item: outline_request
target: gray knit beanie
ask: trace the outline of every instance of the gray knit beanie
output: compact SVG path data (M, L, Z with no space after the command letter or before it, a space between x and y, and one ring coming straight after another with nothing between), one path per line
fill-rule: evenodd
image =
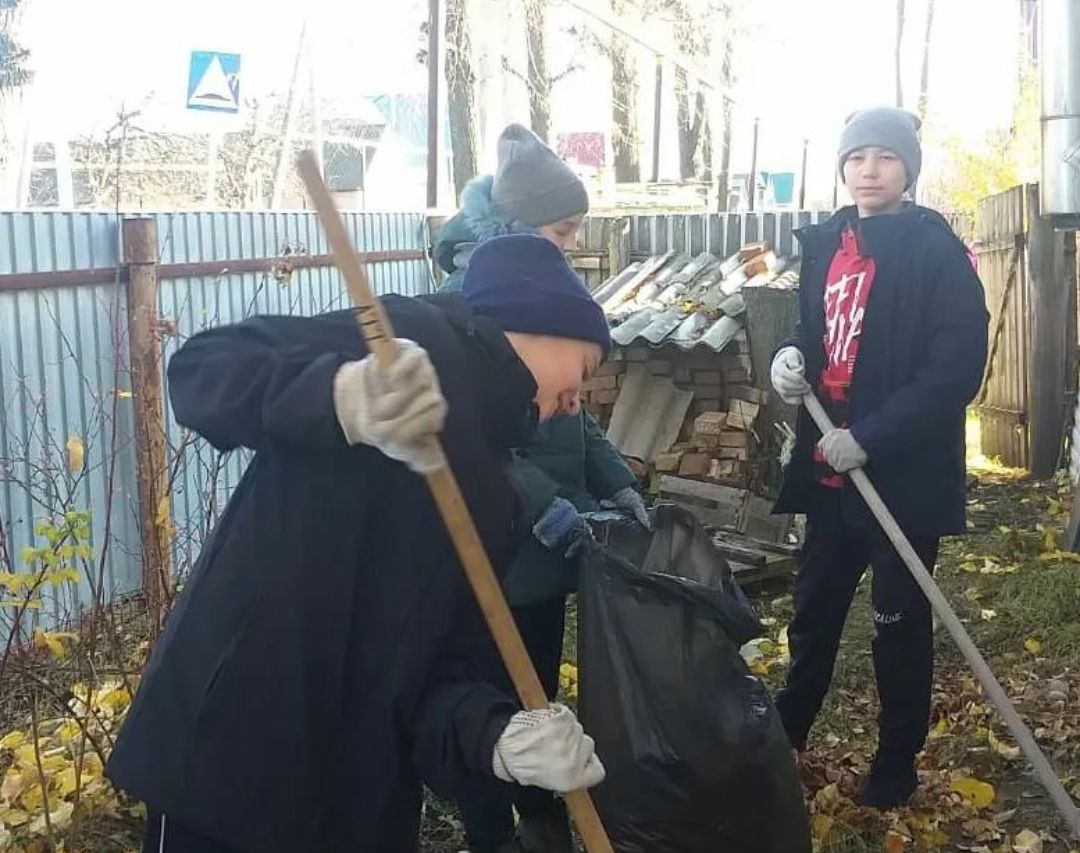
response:
M510 221L519 221L531 227L538 227L586 212L588 208L588 197L583 183L568 165L532 131L519 124L511 124L501 133L498 144L498 165L492 187L492 198L499 215Z
M922 156L918 133L921 123L917 116L905 110L891 107L878 107L855 112L849 116L840 141L838 156L838 165L842 178L845 161L854 151L871 146L892 150L904 164L907 175L907 188L912 187L921 172Z

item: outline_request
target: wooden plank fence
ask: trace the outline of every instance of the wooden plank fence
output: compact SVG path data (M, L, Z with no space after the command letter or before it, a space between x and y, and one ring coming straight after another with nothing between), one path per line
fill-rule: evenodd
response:
M1050 477L1063 461L1064 439L1076 385L1076 241L1071 232L1055 229L1050 221L1039 216L1039 185L1026 185L985 199L979 204L976 245L980 276L985 286L990 318L989 356L982 389L977 400L983 453L1013 467L1029 469L1036 477Z
M976 246L980 276L984 284L990 316L989 356L982 387L977 402L980 418L982 449L985 455L998 458L1010 466L1026 468L1029 460L1029 419L1028 396L1029 358L1029 283L1026 260L1027 245L1025 187L1015 187L1009 191L983 200L979 206Z

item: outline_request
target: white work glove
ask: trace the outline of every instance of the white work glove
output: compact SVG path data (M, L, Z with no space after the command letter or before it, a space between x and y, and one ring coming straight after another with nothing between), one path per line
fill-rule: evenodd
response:
M435 438L443 426L448 406L441 392L437 376L426 351L413 341L397 339L398 355L393 364L384 371L373 354L344 364L336 372L333 384L333 400L338 421L349 444L366 444L377 448L387 456L404 463L417 474L428 474L444 466L445 458Z
M504 781L564 793L593 787L605 779L605 771L595 752L594 740L587 735L571 710L563 705L555 704L548 709L518 712L512 716L496 745L492 765L495 776Z
M774 388L784 402L793 405L799 404L804 396L811 390L805 378L805 363L803 355L799 349L793 346L789 346L779 350L773 360L771 367L771 381Z
M834 428L824 435L818 444L818 448L821 452L829 466L839 473L844 473L857 468L862 468L866 463L868 459L867 455L848 429Z
M614 494L611 499L615 506L633 516L639 524L647 530L653 530L652 523L646 503L640 494L632 487L625 487Z

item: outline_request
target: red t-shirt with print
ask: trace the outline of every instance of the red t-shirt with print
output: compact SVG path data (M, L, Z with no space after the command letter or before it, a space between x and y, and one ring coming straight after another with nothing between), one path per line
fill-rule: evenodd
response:
M825 332L823 340L824 366L818 385L818 393L824 407L836 427L845 428L850 425L849 394L861 336L865 311L875 274L874 258L860 254L857 236L853 229L848 228L842 234L841 243L829 266L824 294ZM818 467L820 483L837 488L843 485L843 477L828 466L820 452L815 449L814 460Z

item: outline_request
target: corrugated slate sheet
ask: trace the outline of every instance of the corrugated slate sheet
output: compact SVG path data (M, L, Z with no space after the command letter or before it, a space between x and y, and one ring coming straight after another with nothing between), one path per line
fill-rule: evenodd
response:
M745 247L725 260L705 252L694 257L669 253L651 257L631 265L599 288L595 295L612 325L612 339L619 347L639 342L653 346L672 345L686 351L702 346L720 353L744 326L745 306L741 293L745 287L796 287L798 280L798 265L792 258L779 258L766 246Z

